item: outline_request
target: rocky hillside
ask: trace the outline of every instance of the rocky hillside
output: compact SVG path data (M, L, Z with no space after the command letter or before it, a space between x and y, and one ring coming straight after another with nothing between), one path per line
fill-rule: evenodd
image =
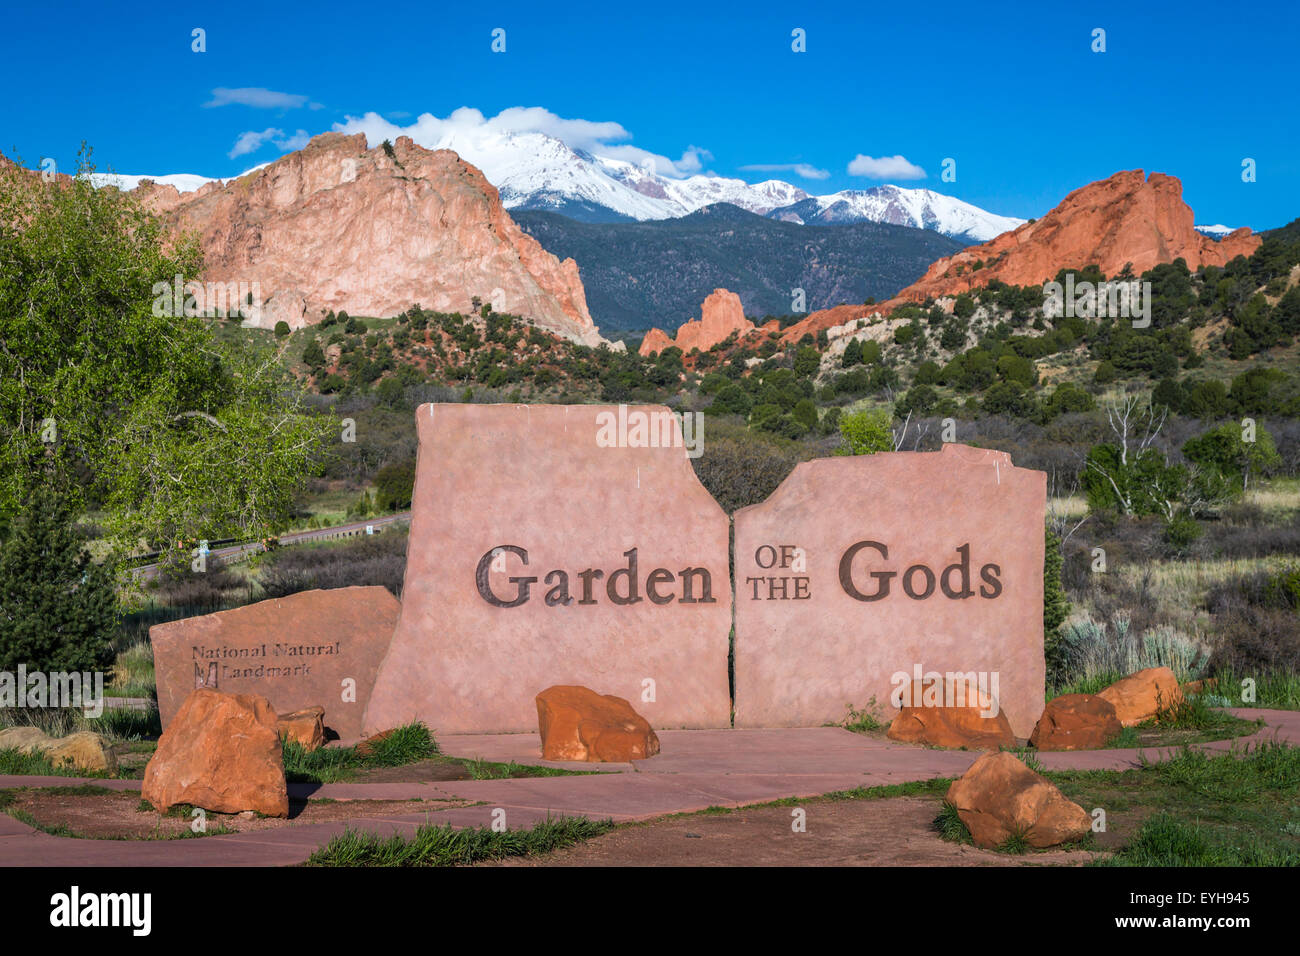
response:
M365 136L327 133L271 164L225 184L209 183L193 193L180 193L174 186L143 182L136 188L146 205L162 213L177 231L197 233L205 255L205 282L256 282L267 305L255 322L268 328L283 319L293 328L316 323L332 310L379 317L395 316L417 303L444 312L470 312L487 302L575 342L595 344L602 340L590 315L576 263L555 258L518 227L502 206L497 192L480 171L449 151L425 150L406 138L369 149Z
M1204 266L1222 266L1239 255L1250 256L1259 246L1261 239L1242 227L1217 240L1196 231L1192 209L1182 200L1182 182L1169 175L1126 170L1073 191L1048 214L980 245L967 247L930 265L923 276L880 307L817 312L785 332L789 342L876 312L886 314L899 305L959 294L1000 282L1009 285L1035 285L1048 281L1062 269L1082 269L1095 264L1106 277L1119 276L1127 266L1134 277L1158 265L1181 258L1192 271Z

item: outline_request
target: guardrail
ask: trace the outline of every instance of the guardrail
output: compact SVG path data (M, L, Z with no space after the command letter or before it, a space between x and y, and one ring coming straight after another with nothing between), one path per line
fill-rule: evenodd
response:
M392 524L409 523L411 512L400 512L395 514L381 516L363 523L352 522L347 525L321 529L308 529L286 533L275 539L276 546L281 547L313 541L330 540L380 533L384 527ZM262 539L230 539L208 541L208 554L227 548L237 548L242 549L231 554L220 556L223 563L239 560L266 548ZM157 551L127 558L124 563L127 567L138 570L156 565L166 553Z

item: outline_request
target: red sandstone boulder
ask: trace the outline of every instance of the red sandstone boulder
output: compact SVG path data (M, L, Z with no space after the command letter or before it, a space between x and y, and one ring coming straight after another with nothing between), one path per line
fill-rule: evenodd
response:
M1012 753L1003 752L981 756L967 772L950 786L946 798L970 831L975 845L986 848L994 848L1003 844L1014 834L1021 834L1029 845L1036 848L1048 847L1083 838L1090 830L1091 818L1083 808L1067 799L1054 785L1030 769Z
M973 686L945 680L914 682L902 708L890 725L887 736L900 742L919 743L940 747L991 750L1015 747L1017 741L1007 718L995 698Z
M1183 694L1176 676L1167 666L1144 669L1120 680L1099 692L1098 696L1112 703L1123 726L1134 726L1156 717L1160 710L1176 706L1182 702Z
M187 804L220 813L258 812L266 816L288 817L288 798L276 714L268 700L256 695L235 695L200 687L187 697L158 741L157 749L146 768L141 795L161 812L177 804Z
M320 706L314 706L286 714L280 714L277 718L277 729L281 738L298 743L305 751L310 752L320 748L325 742L324 718L325 710Z
M1217 678L1207 678L1198 680L1191 681L1181 685L1181 689L1185 696L1198 695L1211 692L1217 690L1218 684Z
M653 756L660 751L659 740L648 722L636 712L626 700L612 695L601 695L583 686L557 685L542 691L536 698L543 759L559 761L624 762Z
M1055 698L1048 703L1029 741L1032 746L1039 749L1060 751L1100 749L1121 732L1122 726L1113 704L1105 698L1087 694L1072 694Z

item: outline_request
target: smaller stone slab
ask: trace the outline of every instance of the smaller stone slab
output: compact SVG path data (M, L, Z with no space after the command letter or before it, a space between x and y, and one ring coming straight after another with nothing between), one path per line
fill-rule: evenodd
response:
M267 698L278 713L290 713L317 706L325 707L324 726L345 741L360 739L362 720L381 660L388 648L400 611L400 602L384 587L367 586L307 591L242 607L153 626L149 631L154 656L160 718L165 729L187 696L200 686L236 694L255 694Z

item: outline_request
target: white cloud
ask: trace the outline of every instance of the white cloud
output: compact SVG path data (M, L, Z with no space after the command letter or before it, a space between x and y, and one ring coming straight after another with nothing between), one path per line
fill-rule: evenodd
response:
M404 135L425 148L452 148L474 163L476 153L489 152L493 143L514 133L539 132L560 140L572 149L652 168L657 174L679 178L699 173L713 157L709 150L689 145L677 160L626 143L633 135L618 122L563 118L541 107L510 107L489 118L475 108L461 107L444 119L425 112L408 125L402 126L372 111L359 117L347 116L344 122L335 124L333 129L350 134L365 133L370 144Z
M284 152L303 148L308 142L310 137L306 130L300 129L290 136L286 136L285 132L278 128L269 128L259 131L247 131L239 135L234 146L228 155L232 159L261 149L267 142L271 142Z
M212 99L203 106L208 107L217 107L235 104L262 109L295 109L307 106L313 109L319 109L321 104L309 103L309 96L279 92L261 88L217 88L212 91Z
M904 180L926 178L926 173L922 168L910 162L903 155L875 158L859 153L848 165L848 174L856 176L861 176L874 179L893 179Z
M770 173L781 172L792 172L804 179L823 180L830 177L829 171L804 163L790 163L788 164L753 164L740 167L741 171L749 171Z

